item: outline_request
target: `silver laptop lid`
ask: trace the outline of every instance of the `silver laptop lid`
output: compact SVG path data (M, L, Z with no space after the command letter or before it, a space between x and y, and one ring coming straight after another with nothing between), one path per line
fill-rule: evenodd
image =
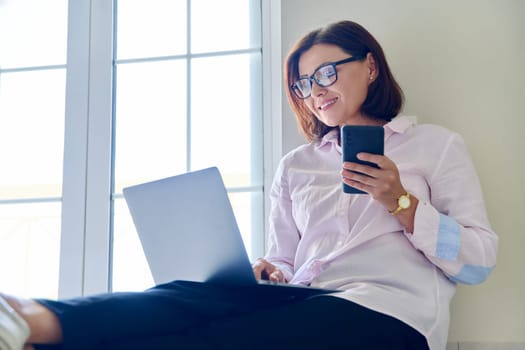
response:
M221 175L216 167L205 169L125 188L123 193L132 217L154 280L157 285L174 280L184 280L200 282L213 282L227 284L256 284L249 259L247 255Z

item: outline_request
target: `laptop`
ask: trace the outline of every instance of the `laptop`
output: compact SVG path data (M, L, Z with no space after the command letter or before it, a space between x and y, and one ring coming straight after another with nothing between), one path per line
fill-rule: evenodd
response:
M292 294L305 296L333 292L335 291L299 285L293 285L282 283L261 283L255 278L220 172L216 166L171 177L124 188L123 193L138 234L155 283L160 284L176 280L203 283L212 283L231 286L255 286L263 288L294 290Z

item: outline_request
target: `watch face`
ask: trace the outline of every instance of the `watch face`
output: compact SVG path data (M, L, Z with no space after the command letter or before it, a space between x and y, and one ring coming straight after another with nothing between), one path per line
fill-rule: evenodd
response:
M399 199L398 203L401 208L405 209L409 208L411 201L410 203L410 198L406 196L401 196Z

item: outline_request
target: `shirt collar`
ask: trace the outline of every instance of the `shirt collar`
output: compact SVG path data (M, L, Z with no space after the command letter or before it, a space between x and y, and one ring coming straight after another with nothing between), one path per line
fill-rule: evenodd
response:
M417 124L417 118L414 116L406 116L401 115L397 116L384 126L385 130L385 138L387 138L391 135L395 133L403 133L407 130L413 126Z
M321 138L318 145L318 148L320 148L324 146L329 143L333 143L333 144L337 145L338 141L339 135L338 129L333 129L330 131Z

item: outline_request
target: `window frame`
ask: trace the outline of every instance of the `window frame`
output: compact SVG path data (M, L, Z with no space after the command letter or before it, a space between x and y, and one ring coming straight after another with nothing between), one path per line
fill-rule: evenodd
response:
M68 37L64 153L61 248L58 297L62 298L106 292L110 290L111 238L111 190L112 158L113 80L113 56L114 6L113 1L101 0L69 0L68 17ZM262 58L262 95L263 137L263 177L264 213L263 232L266 232L266 218L269 206L266 190L270 188L273 176L282 152L281 119L281 77L280 0L265 0L261 2ZM254 255L264 255L265 237L253 237Z

